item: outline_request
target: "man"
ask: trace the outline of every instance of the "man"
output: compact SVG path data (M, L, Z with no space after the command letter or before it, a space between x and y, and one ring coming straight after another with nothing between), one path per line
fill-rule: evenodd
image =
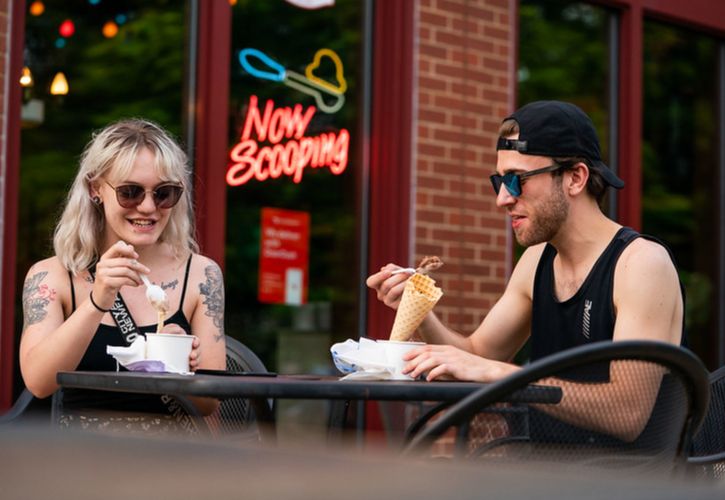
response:
M517 241L527 248L515 267L504 294L473 333L465 336L449 329L431 312L418 330L428 345L409 352L405 372L414 377L424 374L428 380L449 378L487 382L498 380L519 369L509 361L531 336L532 360L585 343L605 340L648 339L680 344L682 339L684 301L672 256L663 245L607 218L599 206L608 186L621 189L625 184L601 160L599 142L591 120L584 112L573 104L555 101L538 101L524 106L503 121L499 133L496 174L490 176L499 207L506 209ZM377 291L378 299L397 309L408 274L391 274L398 266L389 264L367 279L367 285Z

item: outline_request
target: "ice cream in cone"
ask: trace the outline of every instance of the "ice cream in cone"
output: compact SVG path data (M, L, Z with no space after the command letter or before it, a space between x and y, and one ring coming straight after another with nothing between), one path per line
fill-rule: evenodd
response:
M443 294L442 290L435 286L435 280L423 274L415 273L407 281L395 318L391 333L390 340L399 341L407 341L414 333L426 315L435 305Z

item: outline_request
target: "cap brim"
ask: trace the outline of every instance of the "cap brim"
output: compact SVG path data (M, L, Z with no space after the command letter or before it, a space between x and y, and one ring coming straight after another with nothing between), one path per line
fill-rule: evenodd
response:
M593 164L606 182L611 186L617 189L622 189L625 185L624 181L617 176L604 162L600 161L594 161Z

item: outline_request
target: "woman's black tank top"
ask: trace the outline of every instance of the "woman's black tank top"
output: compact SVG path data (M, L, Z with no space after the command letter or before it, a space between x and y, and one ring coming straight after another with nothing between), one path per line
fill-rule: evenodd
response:
M100 324L77 369L79 371L112 371L117 369L115 359L106 353L106 346L126 346L127 344L118 327L104 324ZM191 334L191 326L183 312L183 306L190 268L191 260L190 256L186 266L181 297L178 310L172 315L166 319L166 323L175 323L185 330L187 334ZM138 331L143 334L155 331L156 325L138 325ZM72 276L71 279L72 311L76 310L76 302Z
M167 404L163 402L164 396L140 394L121 393L76 389L64 389L63 394L63 402L64 410L79 409L96 409L165 414L170 412ZM106 353L106 345L121 346L128 345L117 326L100 324L83 357L77 368L78 371L115 371L117 368L122 371L127 371L122 366L118 367L114 358ZM186 266L181 297L178 310L166 320L166 323L175 323L185 330L187 334L191 334L191 326L183 311L183 307L192 257L190 256ZM156 325L137 326L140 333L155 332ZM72 311L76 309L75 292L72 277L69 272L71 285Z

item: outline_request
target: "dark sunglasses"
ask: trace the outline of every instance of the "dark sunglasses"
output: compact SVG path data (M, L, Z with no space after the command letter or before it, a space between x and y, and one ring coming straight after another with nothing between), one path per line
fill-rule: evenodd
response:
M496 195L498 195L503 184L511 196L516 197L521 196L522 190L522 180L539 174L558 171L563 168L567 168L571 165L554 164L549 166L522 173L517 173L509 172L504 175L495 174L490 176L491 182Z
M114 189L118 203L121 207L129 209L139 206L145 199L146 193L150 192L157 208L162 209L167 209L176 205L180 199L183 192L183 187L175 184L165 184L158 186L152 190L145 190L142 186L135 184L126 184L115 187L106 181L104 182Z

